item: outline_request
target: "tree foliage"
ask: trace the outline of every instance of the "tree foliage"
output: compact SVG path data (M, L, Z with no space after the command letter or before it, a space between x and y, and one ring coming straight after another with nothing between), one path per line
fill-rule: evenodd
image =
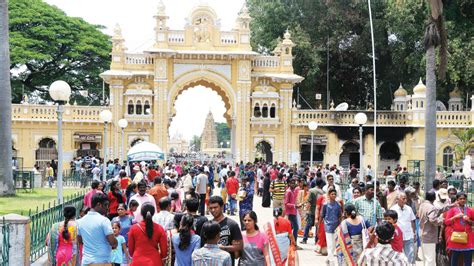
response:
M194 135L190 141L190 146L191 150L196 151L200 151L201 149L201 137L196 135Z
M229 141L230 143L230 129L227 124L228 123L215 123L215 125L217 136L218 144L220 148L220 143L223 143L223 147L227 147L227 142Z
M454 149L455 155L455 159L456 163L458 163L464 159L466 155L468 155L473 148L474 150L474 128L470 128L466 129L453 129L452 132L455 137L459 140L459 143L455 145Z
M252 18L252 46L257 50L265 52L273 50L277 42L277 38L288 28L292 34L292 39L296 43L294 64L295 72L306 79L297 86L305 99L314 107L320 104L315 102L315 93L326 95L327 54L329 50L329 80L330 96L336 103L348 102L351 108L365 108L372 97L372 75L370 30L367 1L349 0L278 0L272 1L248 0ZM393 93L401 82L410 93L420 78L425 76L425 56L423 44L423 37L429 11L429 7L425 1L411 1L387 0L385 1L372 1L374 27L378 92L377 96L379 107L390 109ZM448 58L446 80L438 82L438 98L446 102L450 91L456 86L463 92L463 97L472 90L474 83L472 70L474 66L473 42L474 25L473 14L468 10L473 10L474 4L467 0L450 0L444 7L445 20L448 37Z
M40 0L10 0L9 5L10 25L9 23L10 37L11 61L10 68L12 76L13 102L20 102L23 92L28 95L37 97L40 101L50 99L47 91L50 84L56 80L63 80L69 83L73 91L72 100L83 104L98 103L102 93L102 81L99 74L109 68L111 45L109 37L101 32L102 26L92 25L80 18L68 17L63 11ZM89 94L86 98L79 95L79 90L87 90Z

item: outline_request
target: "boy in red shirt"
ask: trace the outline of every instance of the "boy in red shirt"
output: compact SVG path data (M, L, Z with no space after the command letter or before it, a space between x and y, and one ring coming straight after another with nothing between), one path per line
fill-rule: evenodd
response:
M226 185L228 196L230 215L234 215L234 212L236 208L236 196L239 189L239 183L237 179L235 177L235 172L231 171L227 180L226 181Z
M393 238L390 243L393 250L394 250L401 253L403 252L403 234L401 230L397 225L398 215L396 211L392 210L387 210L384 214L384 220L390 223L395 227L395 231L393 237Z

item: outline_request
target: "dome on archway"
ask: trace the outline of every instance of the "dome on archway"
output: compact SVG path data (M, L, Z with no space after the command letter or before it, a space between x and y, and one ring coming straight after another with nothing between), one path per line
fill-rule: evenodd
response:
M426 93L426 87L421 78L420 77L419 83L415 86L413 90L414 94L422 94Z

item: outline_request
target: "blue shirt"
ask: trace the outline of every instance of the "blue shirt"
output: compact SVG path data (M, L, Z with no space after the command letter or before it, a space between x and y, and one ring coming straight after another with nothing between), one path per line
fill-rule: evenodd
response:
M342 209L338 202L328 202L327 203L323 205L322 216L322 217L324 221L324 226L325 232L330 233L334 233L336 228L339 224L339 217L340 219L342 213Z
M127 215L122 217L118 216L113 218L111 222L111 223L115 222L119 222L121 227L120 231L120 235L124 237L127 244L128 242L128 234L132 225L132 221L133 219L131 216Z
M96 263L110 263L111 252L112 250L110 245L106 238L107 234L112 236L113 232L110 220L93 210L90 210L87 215L77 221L78 227L78 235L82 236L83 246L83 252L82 265L86 265Z
M179 247L180 240L179 233L177 234L173 234L172 237L172 242L174 250L176 255L175 257L175 261L174 265L177 266L183 266L192 265L192 253L196 250L200 248L200 246L201 240L199 236L195 234L192 235L191 240L189 245L185 250L181 250Z
M115 237L118 243L118 245L116 249L112 250L110 261L113 263L119 264L126 263L126 260L124 252L122 249L122 246L125 242L125 238L121 235Z

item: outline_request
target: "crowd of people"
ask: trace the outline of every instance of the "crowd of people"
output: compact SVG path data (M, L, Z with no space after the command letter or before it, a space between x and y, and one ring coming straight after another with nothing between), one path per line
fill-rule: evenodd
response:
M419 182L414 181L406 174L396 175L385 184L372 180L369 170L363 179L353 167L346 173L335 165L311 167L279 163L269 164L261 162L232 164L195 161L169 162L161 166L155 162L141 162L121 166L118 161L107 164L107 180L101 180L100 175L91 182L91 190L84 196L83 209L77 210L71 206L64 207L64 221L53 225L47 239L50 261L54 265L234 265L238 261L238 265L298 265L297 250L308 247L326 258L327 265L415 265L417 258L427 265L471 265L474 246L474 234L471 229L474 219L474 211L467 204L467 194L459 192L440 176L433 181L431 190L424 192ZM253 204L259 203L264 208L272 208L273 219L260 222ZM78 159L79 171L85 164ZM76 220L77 211L81 216Z

